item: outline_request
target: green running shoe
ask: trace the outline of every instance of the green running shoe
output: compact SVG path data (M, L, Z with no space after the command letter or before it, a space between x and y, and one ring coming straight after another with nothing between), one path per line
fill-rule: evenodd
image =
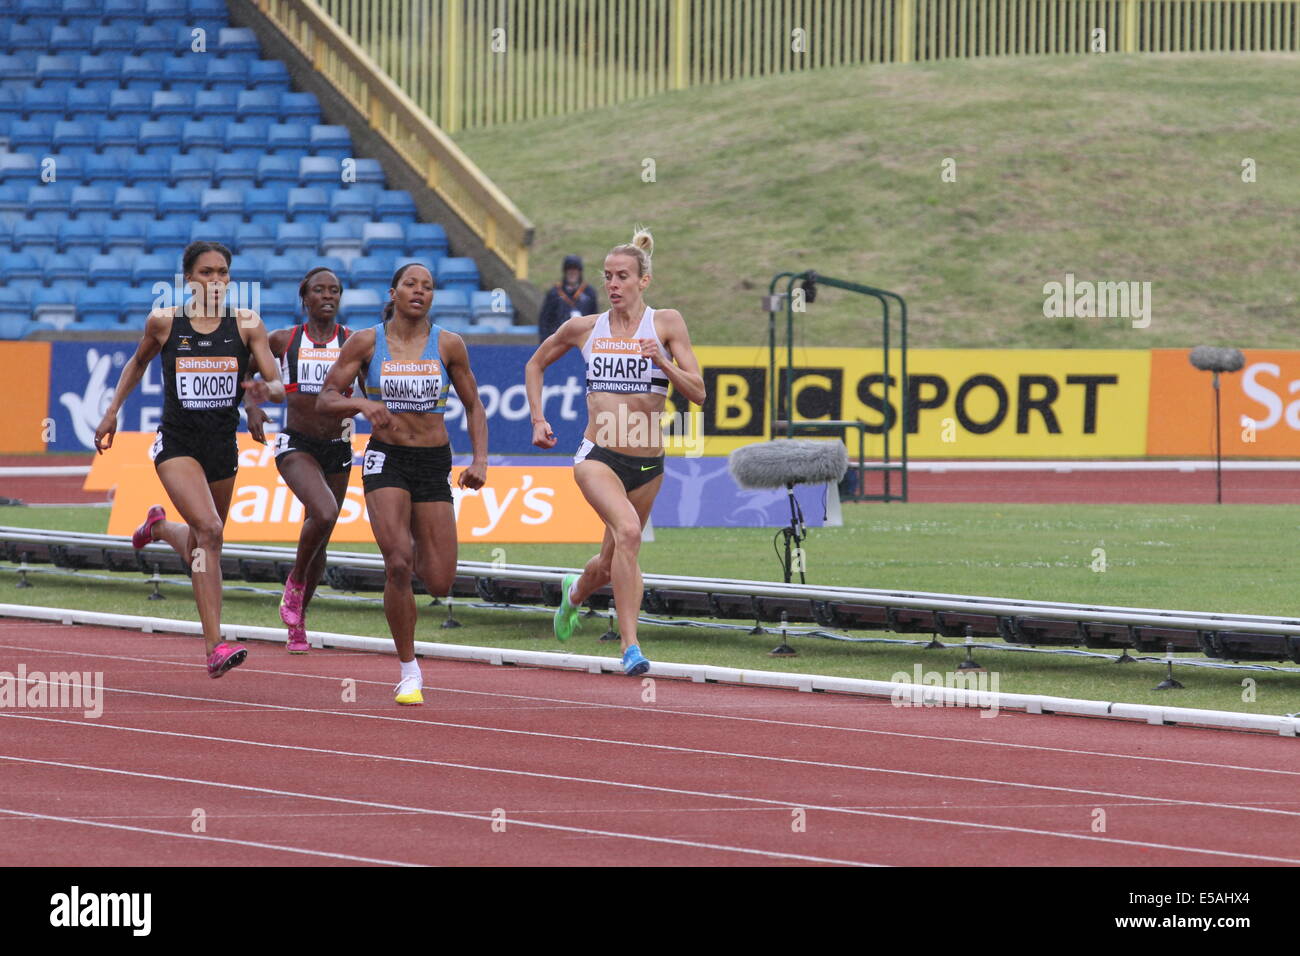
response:
M580 576L576 574L564 575L561 583L562 591L561 602L554 616L553 622L554 632L557 639L562 642L567 640L579 626L579 608L570 601L570 589Z

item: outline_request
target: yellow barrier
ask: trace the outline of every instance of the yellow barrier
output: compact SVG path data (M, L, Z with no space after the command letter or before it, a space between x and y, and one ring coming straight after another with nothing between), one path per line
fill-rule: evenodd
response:
M338 91L413 168L424 171L426 181L470 229L521 279L527 277L528 251L534 233L531 223L430 118L437 111L427 111L413 99L312 0L254 0L258 8ZM406 7L377 0L371 0L365 6L368 18L404 37L402 48L422 50L424 37L405 20L392 15ZM445 65L447 91L455 98L458 70L454 61ZM459 50L454 29L450 34L452 49ZM418 84L406 88L420 93Z
M429 116L447 132L591 109L671 90L750 77L844 65L987 56L1103 53L1294 51L1300 48L1296 11L1300 0L510 0L320 0L321 8ZM298 6L290 0L273 5Z

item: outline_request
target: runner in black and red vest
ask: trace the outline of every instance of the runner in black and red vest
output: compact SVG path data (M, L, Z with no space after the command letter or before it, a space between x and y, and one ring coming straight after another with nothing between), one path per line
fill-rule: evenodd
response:
M347 490L353 458L352 443L353 419L318 412L316 401L324 381L351 332L336 321L342 290L340 280L330 269L321 266L306 273L298 291L309 321L288 329L280 329L269 335L271 352L278 358L288 402L284 429L275 438L275 461L282 478L306 509L294 567L287 577L279 613L288 630L288 653L303 654L309 650L305 628L306 609L324 572L328 544ZM259 407L247 408L250 432L257 441L265 442L264 426L267 416Z

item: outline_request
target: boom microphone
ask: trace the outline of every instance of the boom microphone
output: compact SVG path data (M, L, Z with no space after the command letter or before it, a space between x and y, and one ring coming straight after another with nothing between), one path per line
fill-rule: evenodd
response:
M1240 370L1244 365L1244 356L1241 350L1232 348L1200 346L1191 350L1189 358L1192 365L1198 369L1216 372L1234 372Z
M847 449L842 442L786 439L777 439L753 444L736 449L729 455L729 471L739 486L748 489L774 489L799 484L839 483L849 466Z

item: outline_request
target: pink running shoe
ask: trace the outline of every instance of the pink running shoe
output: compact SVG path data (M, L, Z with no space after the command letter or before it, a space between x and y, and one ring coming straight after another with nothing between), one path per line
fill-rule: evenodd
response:
M305 589L303 585L295 581L291 571L287 577L279 610L282 621L290 628L301 628L304 623L304 610L303 606Z
M132 538L132 544L135 549L141 549L153 541L152 528L155 524L165 519L165 509L160 505L153 505L148 510L145 522L134 531Z
M207 664L209 677L214 679L219 678L231 669L243 663L247 656L247 650L241 646L228 644L224 642L217 645L208 657Z
M288 627L288 642L287 647L288 653L303 655L309 653L309 645L304 627L300 625L296 627L292 626Z

